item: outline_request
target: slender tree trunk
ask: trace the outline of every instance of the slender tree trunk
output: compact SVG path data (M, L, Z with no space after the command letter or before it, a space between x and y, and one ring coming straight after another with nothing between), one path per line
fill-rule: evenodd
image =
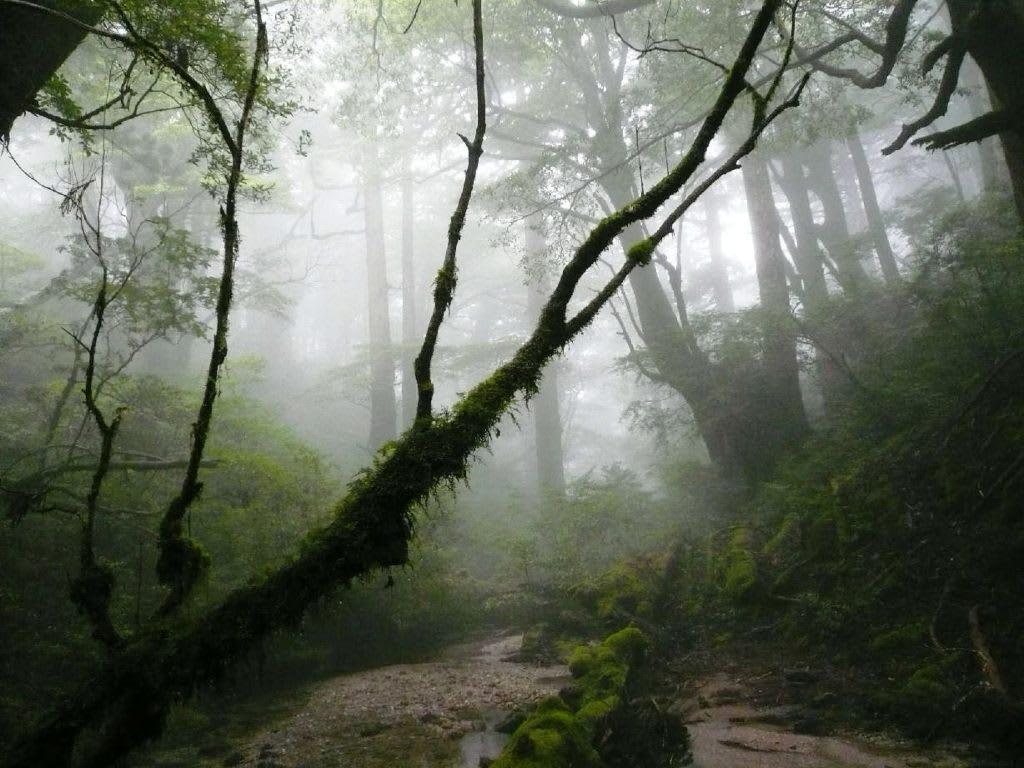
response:
M793 448L802 441L809 429L801 393L795 343L795 325L791 316L788 287L778 225L778 218L766 161L763 155L755 152L742 164L742 174L752 232L761 307L764 317L763 377L765 388L758 409L766 414L765 424L775 431L774 435L758 436L777 447Z
M723 199L714 186L703 196L702 201L705 212L713 293L717 311L721 313L734 313L735 309L733 294L729 279L726 259L722 243L722 232L719 211Z
M418 394L414 371L414 364L418 340L417 317L417 301L414 250L414 224L415 220L414 197L414 183L408 164L402 182L402 394L402 429L410 427L415 419Z
M796 265L802 282L808 311L813 312L820 308L827 300L828 294L820 248L803 167L794 154L789 153L782 158L783 171L780 185L789 204L790 216L793 223L793 233L796 240L798 256Z
M396 437L396 405L388 288L383 218L382 192L378 158L376 147L369 144L364 151L364 185L366 244L366 263L368 283L368 317L370 380L370 426L368 443L372 451Z
M858 259L852 244L844 204L835 177L830 146L828 142L821 142L808 150L805 161L808 171L809 186L815 192L822 204L824 217L821 233L821 238L838 271L838 277L845 291L855 291L866 282L866 275Z
M829 352L833 343L825 337L827 324L823 322L828 300L828 291L820 247L803 166L793 153L789 153L782 158L783 171L781 176L780 185L788 201L797 247L797 265L804 291L805 320L814 331L815 353L815 366L825 412L833 410L839 398L839 392L844 383L845 379Z
M846 212L850 231L854 234L859 234L868 228L869 222L862 207L854 203L860 198L858 173L851 157L840 144L832 156L837 183L840 189Z
M541 499L564 496L565 490L564 459L562 446L563 432L559 404L560 393L557 361L553 361L545 368L537 394L529 401L534 419L535 451L537 466L537 484ZM527 287L528 295L528 316L534 320L538 319L546 297L549 292L544 280L531 280ZM543 258L546 244L543 233L528 219L525 236L527 257Z
M888 283L893 284L899 281L899 272L878 201L871 171L861 139L856 130L851 130L846 137L846 143L855 167L860 194L869 229L884 279Z

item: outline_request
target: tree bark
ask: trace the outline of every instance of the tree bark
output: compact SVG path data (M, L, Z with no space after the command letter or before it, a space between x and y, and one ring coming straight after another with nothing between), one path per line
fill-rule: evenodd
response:
M396 437L396 402L394 384L395 376L391 334L381 180L376 146L368 145L364 148L363 181L366 239L366 263L368 286L368 342L370 377L370 425L368 443L371 450L376 450L384 443Z
M887 283L894 284L898 282L900 277L894 254L892 250L878 201L871 171L863 145L858 132L854 129L846 135L846 144L854 164L861 198L869 229L884 279Z

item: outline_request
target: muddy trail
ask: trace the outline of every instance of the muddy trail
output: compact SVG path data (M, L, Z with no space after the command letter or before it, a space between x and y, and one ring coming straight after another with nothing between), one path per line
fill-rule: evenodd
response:
M371 768L400 765L421 768L479 765L480 758L496 756L507 737L493 728L512 711L554 694L569 682L568 670L562 666L539 666L511 660L521 646L522 636L512 635L451 647L437 660L424 663L395 665L335 678L316 685L303 708L288 718L256 734L232 764L254 768L314 768L336 766Z
M477 768L482 758L496 757L507 737L495 728L512 711L556 693L571 680L564 665L542 666L515 660L523 636L506 634L453 646L433 661L388 666L329 678L271 702L242 702L243 719L236 713L224 713L246 724L233 733L210 733L206 747L200 739L176 748L158 747L131 765L164 768L239 766L250 768L381 768L404 765L413 768ZM819 695L793 672L773 674L730 668L678 678L678 684L658 687L673 692L659 704L686 723L691 736L694 768L966 768L972 763L952 752L919 748L899 740L876 735L820 733L815 709Z
M873 734L815 734L822 726L815 713L815 702L791 703L769 703L766 699L799 700L800 695L776 696L772 689L775 682L762 674L751 679L723 672L713 674L683 687L681 696L670 707L670 711L683 719L690 733L695 768L967 768L967 760L948 751L923 749L896 738ZM799 685L800 670L788 673L798 679L790 682Z

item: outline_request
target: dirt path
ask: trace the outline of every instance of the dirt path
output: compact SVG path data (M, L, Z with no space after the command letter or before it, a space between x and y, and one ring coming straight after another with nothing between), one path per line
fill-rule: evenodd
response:
M302 711L257 734L231 764L259 768L326 768L330 766L368 768L402 766L436 768L475 764L480 750L497 745L497 740L481 737L502 714L556 692L568 679L565 667L541 667L503 660L520 648L522 636L510 636L450 648L443 658L431 663L395 665L332 679L316 685ZM473 734L482 734L476 738L463 738Z
M951 754L923 751L895 741L878 738L802 734L793 731L813 727L813 720L808 722L805 711L793 706L759 707L752 703L757 699L756 691L727 674L719 673L693 685L686 695L673 704L671 710L685 719L691 736L694 759L693 768L962 768L967 764Z

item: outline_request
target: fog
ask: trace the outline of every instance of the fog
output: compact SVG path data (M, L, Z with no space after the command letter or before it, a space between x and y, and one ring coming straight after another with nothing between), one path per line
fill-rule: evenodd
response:
M0 443L0 616L0 738L6 765L503 766L748 765L757 753L846 754L822 765L878 765L857 734L895 729L885 764L1014 764L1021 744L1020 490L1021 228L1024 183L1017 51L1024 35L1021 10L972 0L853 4L652 0L373 2L24 3L0 0L5 69L0 187L0 401L7 427ZM35 720L62 699L53 721Z

